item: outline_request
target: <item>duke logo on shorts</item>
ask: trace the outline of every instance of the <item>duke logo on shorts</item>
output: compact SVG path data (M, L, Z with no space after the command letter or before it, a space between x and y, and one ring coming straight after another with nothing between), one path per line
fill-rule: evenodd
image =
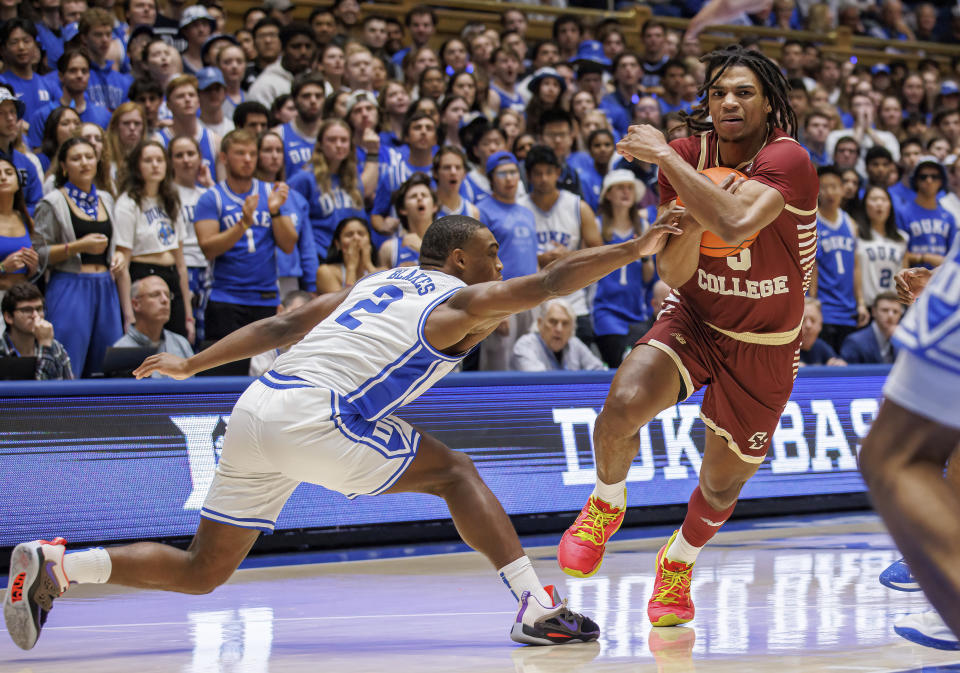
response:
M464 286L463 281L442 272L406 267L377 273L360 280L339 307L275 362L273 369L247 388L232 412L215 477L200 516L219 522L271 532L286 501L300 482L311 482L351 497L383 493L399 479L415 457L421 437L409 424L391 414L421 395L456 366L467 354L450 357L430 346L423 332L430 313Z

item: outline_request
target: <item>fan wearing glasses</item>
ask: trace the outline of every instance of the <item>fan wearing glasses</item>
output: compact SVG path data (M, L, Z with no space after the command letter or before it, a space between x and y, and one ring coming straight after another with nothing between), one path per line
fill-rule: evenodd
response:
M933 156L925 156L920 158L912 174L911 186L916 193L915 199L905 203L898 213L900 220L897 225L908 237L907 251L904 257L904 266L908 268L922 266L930 270L942 264L958 230L957 223L953 215L941 205L940 198L945 195L944 189L947 185L947 176L945 168Z
M138 348L147 347L156 348L158 352L171 353L180 357L188 358L194 354L189 342L181 335L164 328L170 318L172 301L171 293L167 282L158 275L149 275L133 282L131 289L131 301L134 318L134 323L127 326L126 334L112 345L117 348ZM160 373L154 373L153 378L161 378Z
M44 296L34 285L25 282L15 285L6 292L0 305L7 330L0 339L0 357L37 357L35 380L43 380L73 379L73 374L69 357L63 345L54 339L54 327L45 318Z

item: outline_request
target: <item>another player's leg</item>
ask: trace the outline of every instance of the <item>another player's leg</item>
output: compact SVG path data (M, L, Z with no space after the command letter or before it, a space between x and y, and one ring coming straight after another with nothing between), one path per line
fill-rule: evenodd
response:
M74 583L105 583L194 594L208 593L228 579L240 564L259 534L256 530L236 527L203 519L188 549L184 550L162 544L146 542L105 549L101 548L65 553L65 541L60 537L51 542L37 541L18 544L11 557L9 588L4 600L4 616L7 628L14 642L23 649L33 648L55 600Z
M660 550L657 556L657 570L653 594L648 604L648 616L653 626L670 626L691 621L695 615L690 590L693 567L701 550L732 514L742 487L759 468L760 462L748 462L732 450L726 440L708 428L706 432L705 452L700 470L700 482L691 495L683 524Z
M558 548L558 561L565 573L578 577L588 577L596 573L602 562L606 543L621 524L626 510L625 487L628 470L639 449L639 429L664 409L676 404L683 388L677 365L665 352L648 345L640 345L630 352L617 371L604 405L596 421L593 440L597 472L596 487L577 519L564 534Z
M907 592L921 591L921 587L912 573L905 560L901 558L893 563L881 573L879 580L882 585L895 590ZM960 449L954 451L947 465L946 474L946 480L955 492L960 493Z
M483 481L470 458L464 453L452 450L431 436L422 433L416 456L410 466L387 493L415 492L435 495L445 500L456 528L464 542L487 557L499 573L501 579L521 605L511 635L515 641L531 644L557 644L595 640L599 635L599 628L591 619L569 610L553 588L543 586L523 550L512 523L498 500Z
M888 399L881 408L860 453L860 468L871 494L874 506L883 519L910 569L945 623L956 636L960 634L960 493L944 475L946 464L960 443L960 429L946 426L908 410Z

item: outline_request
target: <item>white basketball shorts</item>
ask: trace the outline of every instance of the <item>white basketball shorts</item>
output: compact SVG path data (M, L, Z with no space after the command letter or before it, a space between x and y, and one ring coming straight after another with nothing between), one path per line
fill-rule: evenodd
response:
M883 390L885 397L902 407L918 415L952 428L960 429L957 399L960 392L960 376L947 368L939 367L903 348L899 353L886 382Z
M421 436L406 422L391 416L378 421L370 421L360 416L333 391L316 387L298 378L280 375L270 371L251 384L238 401L231 414L215 476L201 511L202 518L272 533L281 509L300 482L309 482L342 493L349 498L382 493L396 482L414 460Z

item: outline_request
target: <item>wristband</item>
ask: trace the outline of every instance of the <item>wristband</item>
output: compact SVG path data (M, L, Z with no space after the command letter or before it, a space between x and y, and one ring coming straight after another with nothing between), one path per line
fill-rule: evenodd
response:
M367 157L366 161L370 163L379 163L379 157L378 153L369 153Z
M278 211L279 212L270 212L270 216L273 218L274 217L278 217L282 216L282 213Z

